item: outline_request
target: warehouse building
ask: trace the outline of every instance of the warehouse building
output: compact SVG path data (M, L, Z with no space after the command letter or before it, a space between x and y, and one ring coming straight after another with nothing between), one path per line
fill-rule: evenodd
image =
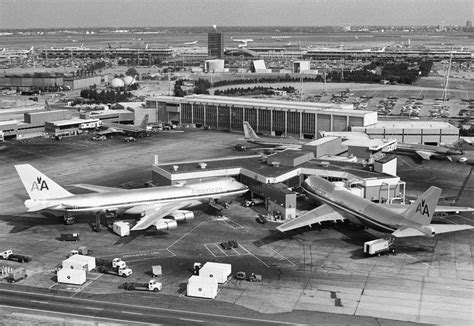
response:
M390 121L380 121L372 125L366 126L351 126L351 130L357 132L365 132L370 138L394 139L402 143L410 143L430 145L451 144L459 139L459 129L456 127L444 121L423 121L419 120L399 121Z
M279 136L289 136L299 138L316 139L318 132L329 131L346 131L355 126L365 127L375 124L377 120L377 113L368 111L352 110L336 104L329 104L306 102L299 102L263 99L204 95L192 95L184 97L158 96L146 99L146 109L156 109L160 121L168 122L180 125L193 125L197 127L208 126L214 129L230 131L243 131L243 121L248 121L257 133Z

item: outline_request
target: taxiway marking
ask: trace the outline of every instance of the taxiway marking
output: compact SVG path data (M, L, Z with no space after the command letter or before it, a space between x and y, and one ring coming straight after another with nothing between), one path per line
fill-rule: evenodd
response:
M30 300L30 302L38 303L45 304L49 304L49 302L36 300Z
M138 315L142 315L144 314L140 313L128 311L121 310L122 313L129 314Z
M94 310L98 310L99 311L104 310L102 308L92 307L85 306L84 308L87 309Z
M257 318L243 317L221 314L217 314L193 311L154 307L150 306L140 306L140 308L144 308L148 309L152 311L162 311L196 315L203 316L208 316L218 318L226 318L242 322L253 323L263 322L268 323L283 325L301 325L296 323L274 320L262 319ZM101 301L90 299L82 298L67 298L68 300L80 302L87 302L90 304L104 304L110 303L116 306L127 307L139 307L136 305L116 302L106 301ZM0 291L14 293L20 293L31 296L47 297L51 298L55 296L51 294L44 294L31 292L19 291L8 289L0 289ZM0 305L2 306L20 309L29 310L43 311L43 310L19 307L4 305ZM56 313L66 315L72 315L84 317L83 315L69 313L55 312ZM149 323L143 323L138 321L134 323L138 323L145 324L149 325ZM113 318L101 318L105 319L114 320ZM102 317L90 317L93 318L100 318Z
M202 323L204 323L204 321L202 320L193 319L183 318L179 318L179 320L188 321Z

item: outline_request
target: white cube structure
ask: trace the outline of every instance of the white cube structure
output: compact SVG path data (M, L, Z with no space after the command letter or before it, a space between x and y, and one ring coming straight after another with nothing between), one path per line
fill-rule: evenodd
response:
M81 285L85 283L86 281L86 272L85 270L75 269L61 268L57 273L57 282L60 283L65 283L70 284Z
M214 299L217 295L218 289L218 284L216 280L211 278L202 277L202 276L193 275L189 278L187 286L187 296Z

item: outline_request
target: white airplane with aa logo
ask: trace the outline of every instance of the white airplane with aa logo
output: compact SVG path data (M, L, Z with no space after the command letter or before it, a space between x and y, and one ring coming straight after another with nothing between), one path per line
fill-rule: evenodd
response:
M409 205L395 204L386 205L378 204L354 194L346 189L317 176L310 176L301 184L308 197L324 204L276 228L280 231L285 232L298 228L326 221L335 221L355 218L364 225L375 230L390 234L395 237L427 236L431 237L436 234L470 229L474 228L470 225L444 224L430 224L435 213L442 212L474 211L473 208L444 206L436 206L441 193L441 188L432 186L426 191L413 203Z
M139 221L130 230L143 230L152 226L159 230L167 230L176 228L178 222L194 219L194 213L186 209L208 202L214 202L219 199L228 200L240 195L248 191L248 187L229 177L215 178L200 180L177 185L136 189L124 189L82 184L74 186L93 191L93 193L75 195L63 188L29 164L15 165L15 167L30 198L26 200L24 204L28 212L47 210L63 212L65 220L75 212L110 212L116 214L124 213L140 215Z

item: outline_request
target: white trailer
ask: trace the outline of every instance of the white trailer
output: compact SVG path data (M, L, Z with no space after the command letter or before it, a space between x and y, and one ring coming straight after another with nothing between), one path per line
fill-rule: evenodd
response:
M86 269L86 271L90 271L96 268L96 261L95 257L83 255L75 255L71 256L67 259L71 262L74 262L80 264L82 264Z
M84 270L62 268L62 269L58 270L57 275L57 282L60 283L65 283L70 284L81 285L85 283L86 281L86 271Z
M232 269L231 264L220 263L210 262L206 262L199 270L199 276L214 279L219 283L225 283L227 280L230 275L231 277Z
M118 222L114 222L112 226L113 230L113 232L117 234L121 237L128 236L130 235L130 225L128 222L120 221L116 221Z
M393 244L393 240L389 239L378 239L370 241L364 243L364 254L372 256L373 255L380 255L385 252L394 252Z
M218 284L216 280L211 278L194 275L189 278L187 286L187 296L214 299L217 295L218 289Z

